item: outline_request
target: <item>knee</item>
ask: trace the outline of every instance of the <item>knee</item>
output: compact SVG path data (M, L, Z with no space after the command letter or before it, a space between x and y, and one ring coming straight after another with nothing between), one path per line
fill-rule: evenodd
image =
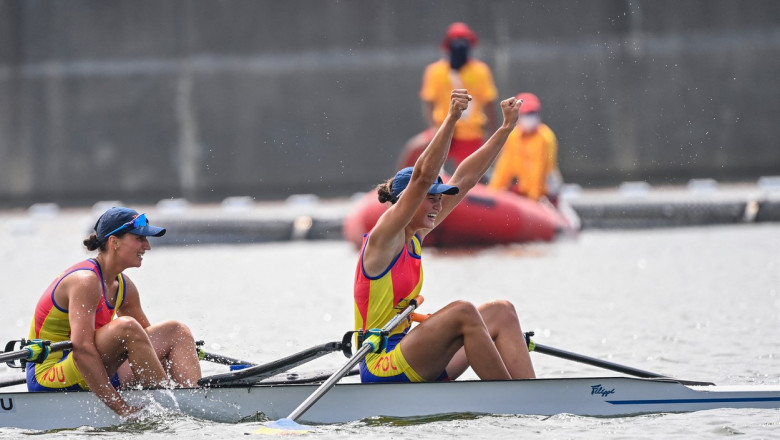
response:
M515 321L518 321L518 315L515 307L511 301L500 299L502 300L493 300L483 305L480 309L485 313L500 319Z
M470 302L461 300L457 300L450 304L452 310L464 324L468 324L482 321L480 312L476 306Z
M146 332L142 325L134 318L127 316L119 317L111 321L111 325L116 329L116 334L122 338L135 339L139 337L146 338Z
M515 307L512 302L507 300L501 299L499 300L495 300L490 303L491 304L499 309L500 312L513 315L517 315Z
M163 328L165 333L169 334L172 338L183 339L193 339L192 333L189 327L181 322L170 320L171 321L166 321L160 324L161 328Z

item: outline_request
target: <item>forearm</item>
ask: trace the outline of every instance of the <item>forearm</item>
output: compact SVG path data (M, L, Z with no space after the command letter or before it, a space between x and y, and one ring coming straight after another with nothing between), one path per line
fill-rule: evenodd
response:
M73 354L76 365L79 371L82 375L87 385L94 394L105 404L119 415L126 415L132 412L132 408L125 402L110 382L106 369L102 362L100 356L97 352L93 353L81 351L79 354L74 350Z
M415 173L419 173L420 176L434 183L447 157L452 139L457 119L448 114L434 136L429 145L420 156L415 164Z
M505 124L496 130L484 145L464 160L456 170L453 176L453 181L457 183L461 191L468 190L474 186L488 170L500 153L513 127Z

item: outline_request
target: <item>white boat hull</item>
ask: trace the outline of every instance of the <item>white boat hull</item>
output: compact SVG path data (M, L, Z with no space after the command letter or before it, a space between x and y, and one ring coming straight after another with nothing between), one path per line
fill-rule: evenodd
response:
M459 381L440 383L402 384L338 384L299 419L303 423L336 423L357 420L375 416L414 417L453 413L548 415L567 413L586 416L622 416L646 413L685 412L721 408L780 408L780 386L685 386L677 382L623 377L544 379L505 381ZM259 385L230 388L124 391L123 395L130 403L141 405L154 404L198 418L221 422L238 422L248 420L273 420L285 417L316 389L317 385L288 385ZM89 392L40 393L0 393L0 426L44 430L85 426L104 427L118 424L123 421Z

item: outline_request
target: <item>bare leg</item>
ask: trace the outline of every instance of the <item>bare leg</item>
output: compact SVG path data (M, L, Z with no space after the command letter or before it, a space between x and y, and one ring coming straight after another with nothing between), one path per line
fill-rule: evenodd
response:
M468 357L474 361L470 364L481 379L510 379L510 374L504 364L479 311L470 303L462 301L455 301L434 314L404 337L399 346L404 356L414 370L426 380L435 380L447 366L451 358L463 346Z
M202 376L193 336L187 326L175 321L167 321L162 323L153 325L146 329L157 356L173 380L178 384L184 387L194 387Z
M534 378L535 374L531 360L514 306L509 301L499 300L483 304L478 308L488 329L498 351L505 365L513 379ZM462 374L469 365L469 359L464 350L460 350L452 359L446 369L451 378L455 378Z
M511 302L503 300L489 302L480 306L480 311L484 319L499 352L512 377L516 379L535 378L535 374L530 356L516 311Z
M149 337L144 329L135 319L128 317L119 317L97 330L95 334L95 344L110 377L119 370L120 366L126 361L128 366L123 368L121 375L127 377L127 368L131 369L136 383L146 387L156 387L167 383L168 377L156 354Z

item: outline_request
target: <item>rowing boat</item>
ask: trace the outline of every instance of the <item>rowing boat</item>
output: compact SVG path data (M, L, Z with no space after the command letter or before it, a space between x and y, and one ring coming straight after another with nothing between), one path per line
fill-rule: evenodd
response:
M415 417L454 413L528 415L544 416L564 413L586 416L626 416L649 413L687 412L721 408L780 408L780 385L723 386L687 385L675 380L620 377L581 377L499 381L474 381L470 380L435 383L371 384L339 383L300 419L310 423L340 423L378 416L397 417ZM122 392L123 397L131 404L163 408L201 419L232 423L283 418L317 388L318 383L259 383L254 385L161 390L131 390ZM118 424L123 421L90 392L51 393L0 392L0 426L44 430L83 426L104 427Z
M341 341L321 344L265 364L256 364L199 350L200 359L236 367L229 372L203 377L197 387L155 390L122 390L121 395L130 405L172 411L204 420L235 423L244 421L297 420L312 423L340 423L380 416L394 418L421 417L460 413L546 416L565 413L584 416L616 417L650 413L673 413L725 408L755 408L780 409L780 385L745 385L718 386L708 382L679 380L660 374L540 344L532 340L533 332L525 333L526 343L530 351L586 364L634 376L557 378L493 381L463 380L429 383L356 383L339 380L358 371L354 366L370 349L371 337L365 339L357 353L351 354L353 332L346 332ZM73 428L81 426L104 427L120 424L124 421L89 391L39 392L0 392L0 426L42 430ZM70 349L70 342L22 341L20 350L13 350L16 341L11 341L0 355L0 362L11 360L37 362L51 351ZM291 369L338 350L351 359L337 373L284 373ZM413 300L406 309L387 324L384 331L411 315L418 302ZM25 383L22 376L0 381L0 387Z

